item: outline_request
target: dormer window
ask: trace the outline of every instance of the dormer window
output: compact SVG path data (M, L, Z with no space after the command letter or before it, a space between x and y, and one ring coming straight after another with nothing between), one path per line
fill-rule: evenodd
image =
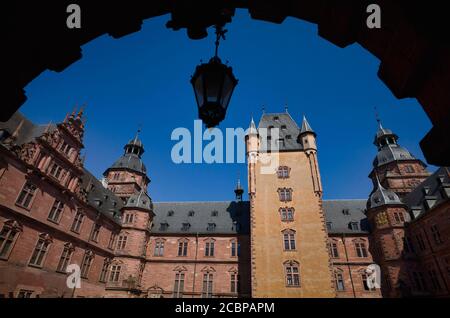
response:
M359 231L359 223L357 222L351 222L350 225L350 229L355 231Z
M67 156L70 154L71 149L70 145L69 145L64 141L61 145L59 149L59 150Z
M279 121L279 116L274 116L273 119L275 121Z
M286 135L285 138L287 140L291 140L292 138L292 136L290 135Z
M181 230L185 232L189 230L190 226L190 223L183 223L182 226Z
M350 213L349 214L349 209L343 209L342 211L343 215L349 215Z
M195 214L195 212L193 211L189 211L188 213L188 217L193 217Z
M281 130L286 130L287 128L287 126L286 125L282 125L280 126Z
M333 226L332 227L332 222L327 222L326 225L328 231L331 231Z
M164 223L160 223L160 231L167 231L167 230L169 226L170 225L166 222Z
M212 211L211 214L212 217L217 217L218 215L218 211Z
M422 190L424 194L425 195L429 195L430 191L430 188L428 187L424 187Z
M167 212L167 216L170 217L174 215L174 211L172 210L171 210Z
M207 230L208 231L210 232L215 231L216 225L215 223L208 223Z

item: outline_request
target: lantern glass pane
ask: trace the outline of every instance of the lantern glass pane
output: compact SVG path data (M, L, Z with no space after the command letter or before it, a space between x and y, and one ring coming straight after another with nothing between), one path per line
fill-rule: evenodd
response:
M225 76L224 84L222 89L222 93L221 104L223 108L227 108L228 105L230 100L231 95L233 91L233 83L228 75Z
M221 86L222 84L223 76L222 72L214 71L210 72L209 72L205 75L207 76L206 81L206 90L207 102L211 102L215 103L219 101L218 100L220 93Z
M204 101L203 94L204 96L203 85L203 77L199 75L195 81L195 87L194 85L195 90L195 93L197 101L197 103L200 108L201 104L202 106Z

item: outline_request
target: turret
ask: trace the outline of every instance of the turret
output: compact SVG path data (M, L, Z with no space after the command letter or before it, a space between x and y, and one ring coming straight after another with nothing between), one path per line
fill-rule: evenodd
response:
M311 127L307 120L305 116L303 116L303 119L302 124L298 138L299 138L299 142L302 144L305 151L310 150L312 150L317 151L316 138L316 134Z

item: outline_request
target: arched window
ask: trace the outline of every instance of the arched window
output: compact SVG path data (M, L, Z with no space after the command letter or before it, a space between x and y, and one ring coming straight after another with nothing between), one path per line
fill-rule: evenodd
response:
M44 233L40 234L34 250L29 263L30 266L38 267L42 267L49 248L49 246L52 242L52 241L51 237L47 234Z
M213 272L215 272L215 270L211 267L204 267L206 268L202 269L203 275L202 294L202 298L212 298L213 292L213 281L214 277Z
M286 261L284 264L286 279L286 286L289 287L300 287L300 267L298 261L294 261L290 260L292 261Z
M282 231L283 241L283 246L285 251L295 250L296 249L295 232L296 231L292 230L289 229L287 230Z
M173 297L176 298L182 298L183 296L184 288L185 274L186 268L182 267L179 267L175 268L175 279L174 284Z

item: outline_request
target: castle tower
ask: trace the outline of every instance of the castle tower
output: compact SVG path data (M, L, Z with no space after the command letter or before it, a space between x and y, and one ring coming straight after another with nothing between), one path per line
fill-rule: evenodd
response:
M241 185L240 180L241 179L238 179L236 187L234 191L235 193L235 197L237 202L242 202L243 195L244 191Z
M150 181L146 173L146 168L141 158L144 152L144 148L143 144L139 138L139 130L134 139L130 140L124 147L124 154L110 167L104 172L104 176L109 189L124 200L125 204L128 198L135 193L143 191L145 192Z
M384 128L379 120L379 127L375 137L374 144L378 147L378 152L373 163L373 169L369 176L372 179L374 187L376 186L376 175L378 175L381 184L387 189L394 191L401 198L408 194L427 178L430 174L426 169L426 165L420 160L415 158L409 151L398 144L398 136L389 129Z
M107 287L108 293L112 296L119 296L123 297L128 295L139 294L143 285L142 279L145 268L146 260L146 247L149 241L153 217L154 217L152 200L142 188L141 191L130 196L122 210L122 228L117 240L116 249L116 256L110 266L110 277Z
M376 185L369 198L367 204L367 210L366 214L371 228L370 244L371 250L375 263L379 265L381 270L381 290L384 297L398 297L407 296L407 292L409 284L409 277L405 268L411 268L410 260L408 260L409 253L412 252L408 245L409 243L405 237L405 222L409 222L409 216L407 212L407 206L403 203L395 192L386 189L381 185L376 175Z
M322 191L317 156L316 135L305 118L300 129L287 111L285 113L263 114L257 129L252 119L246 138L248 165L248 189L250 198L251 214L251 277L252 297L335 297L329 256L326 243L327 238L322 207Z

